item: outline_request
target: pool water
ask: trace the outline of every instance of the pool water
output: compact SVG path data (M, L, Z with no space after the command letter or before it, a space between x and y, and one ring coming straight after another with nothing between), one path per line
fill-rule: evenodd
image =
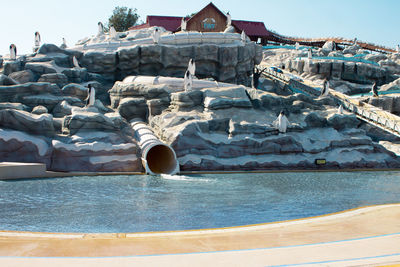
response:
M139 232L212 228L244 225L286 220L320 215L368 205L400 202L400 172L305 172L303 173L263 173L213 174L178 176L150 176L146 175L81 177L4 181L0 181L0 230L36 231L45 232L90 232L94 233L121 232Z

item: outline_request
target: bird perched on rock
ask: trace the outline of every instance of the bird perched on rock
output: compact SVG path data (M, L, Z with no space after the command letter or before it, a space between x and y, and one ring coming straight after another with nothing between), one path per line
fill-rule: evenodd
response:
M308 50L308 59L312 59L312 50L310 47Z
M95 91L94 87L90 84L88 84L88 95L86 99L86 106L90 106L94 105L95 101Z
M41 37L39 32L37 30L35 33L35 43L34 41L35 47L39 47L41 42Z
M9 48L10 52L10 59L12 60L16 60L17 53L17 49L15 45L16 44L11 44Z
M98 32L97 36L105 35L104 34L104 27L102 22L98 22Z
M195 76L195 71L196 67L195 64L195 60L191 58L189 61L188 66L188 70L192 76Z
M243 43L247 43L246 42L247 37L245 32L243 31L242 31L241 36L241 40Z
M184 80L184 89L185 91L189 91L192 90L193 80L189 70L188 69L185 73Z
M160 32L158 28L155 28L154 32L153 32L152 36L154 43L158 44L160 39Z
M61 43L60 48L65 49L67 48L67 46L65 38L62 38L62 45Z
M117 37L117 33L114 27L112 26L111 25L109 32L109 34L112 39L116 39Z
M320 96L322 97L324 96L328 96L329 92L329 82L326 78L323 83L323 84Z
M282 110L277 118L273 123L274 126L278 129L280 133L286 133L287 129L287 128L290 124L290 123L285 115L283 110Z
M341 104L338 108L337 114L338 113L339 114L343 114L343 108Z
M73 63L74 67L79 68L80 68L79 62L78 61L76 57L74 55L73 58Z
M231 16L229 12L227 12L227 17L226 15L227 19L227 27L231 26Z
M187 25L187 23L184 17L183 17L181 21L181 31L186 31Z
M378 83L374 82L371 89L371 94L372 92L373 97L379 97L378 95L378 91L377 84Z

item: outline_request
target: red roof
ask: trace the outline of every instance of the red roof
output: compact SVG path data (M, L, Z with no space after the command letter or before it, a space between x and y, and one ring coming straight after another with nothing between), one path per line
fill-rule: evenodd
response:
M177 28L180 27L181 23L182 17L164 16L157 16L149 15L148 17L147 15L146 23L144 24L139 25L135 26L129 28L129 30L134 30L151 27L155 26L159 26L163 27L168 31L176 31Z
M243 30L244 30L247 36L267 37L273 34L266 29L264 22L245 21L237 20L232 20L232 25L237 27L238 29Z
M162 16L147 16L146 23L144 24L131 27L129 30L133 30L151 27L154 26L159 26L163 27L168 31L174 32L180 29L182 17ZM263 22L246 21L238 20L232 20L232 24L240 33L243 29L248 37L267 37L273 35L272 33L267 30ZM213 8L224 16L227 16L222 12L212 3L210 3L195 15L186 21L188 22L192 19L196 17L197 14L209 7Z

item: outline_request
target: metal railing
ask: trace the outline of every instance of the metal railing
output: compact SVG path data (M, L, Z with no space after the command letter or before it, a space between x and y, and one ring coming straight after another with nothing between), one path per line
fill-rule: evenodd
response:
M400 137L400 117L367 103L351 98L346 95L336 91L330 90L329 94L335 98L338 102L342 104L343 108L355 114L360 119L384 130L396 136ZM320 95L320 90L296 80L294 80L283 73L279 73L269 68L263 69L263 74L270 78L283 82L294 92L299 92L316 96Z

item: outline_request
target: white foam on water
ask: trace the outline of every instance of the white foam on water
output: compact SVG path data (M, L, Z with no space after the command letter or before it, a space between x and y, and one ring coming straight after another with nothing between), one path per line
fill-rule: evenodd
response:
M168 180L185 181L189 181L204 182L208 182L211 180L207 179L196 178L192 177L183 175L176 175L164 174L160 174L161 178Z

